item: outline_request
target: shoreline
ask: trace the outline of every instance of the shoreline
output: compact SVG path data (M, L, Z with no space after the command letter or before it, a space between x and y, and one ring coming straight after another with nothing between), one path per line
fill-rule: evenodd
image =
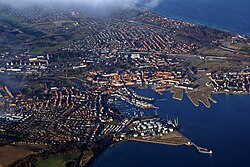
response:
M206 21L204 22L200 21L196 19L192 19L192 18L190 19L179 16L169 15L164 13L164 11L160 10L153 10L152 12L156 13L161 16L176 20L184 22L188 22L193 24L197 26L201 26L214 29L225 32L239 35L242 35L249 38L250 36L250 32L244 32L240 30L239 32L237 29L230 29L230 27L220 26L214 23L215 24L212 24Z

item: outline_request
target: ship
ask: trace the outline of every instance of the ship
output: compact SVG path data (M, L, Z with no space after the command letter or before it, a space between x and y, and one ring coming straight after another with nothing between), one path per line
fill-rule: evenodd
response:
M214 152L211 150L209 150L205 148L200 148L197 150L201 153L208 154L212 154Z

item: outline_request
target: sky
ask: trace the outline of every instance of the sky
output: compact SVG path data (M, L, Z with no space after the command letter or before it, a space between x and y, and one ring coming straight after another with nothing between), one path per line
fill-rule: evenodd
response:
M88 11L95 12L108 13L112 11L127 8L139 8L137 7L143 8L150 9L154 8L159 5L159 4L161 0L39 0L0 0L0 4L10 5L14 7L20 7L24 8L25 7L29 7L33 5L51 6L54 5L67 6L71 7L72 6L76 6L84 10L84 9Z

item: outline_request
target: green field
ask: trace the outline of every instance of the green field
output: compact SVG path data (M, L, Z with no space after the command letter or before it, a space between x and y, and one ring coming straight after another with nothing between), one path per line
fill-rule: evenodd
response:
M8 24L13 27L14 27L27 34L35 37L39 38L47 34L45 34L45 33L34 28L33 27L29 27L12 18L0 15L0 21L1 21Z
M40 160L36 163L36 167L64 167L66 162L70 160L74 160L74 159L78 158L79 155L77 154L67 154L65 155L54 156L47 158L49 159Z
M249 49L244 49L240 51L247 53L248 54L250 54L250 47Z

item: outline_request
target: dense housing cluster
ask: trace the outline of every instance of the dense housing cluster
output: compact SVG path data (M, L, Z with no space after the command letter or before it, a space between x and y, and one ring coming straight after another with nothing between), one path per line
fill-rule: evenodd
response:
M41 23L53 21L57 21L62 20L67 18L63 13L63 11L55 8L45 8L39 7L21 8L17 8L15 9L11 7L5 6L4 6L0 8L0 13L5 16L9 16L10 15L14 17L19 19L21 22L26 23L32 24L37 23Z
M246 93L250 91L250 70L245 70L247 71L235 72L226 72L222 74L214 74L210 76L211 81L214 87L215 87L215 91L221 91L237 93Z
M99 25L97 21L84 23L81 22L78 26L89 25L90 31L95 31L97 32L92 35L88 35L85 39L74 42L65 47L61 50L76 51L101 51L105 52L114 51L157 51L165 53L188 53L193 50L197 48L193 43L189 42L185 43L181 41L176 39L176 30L185 27L192 27L193 25L189 23L181 22L169 19L163 18L149 12L148 13L142 14L137 17L131 19L133 20L112 20L112 24L109 20L104 25L105 25L102 31L97 31L103 25ZM148 17L150 17L151 22L148 22Z

